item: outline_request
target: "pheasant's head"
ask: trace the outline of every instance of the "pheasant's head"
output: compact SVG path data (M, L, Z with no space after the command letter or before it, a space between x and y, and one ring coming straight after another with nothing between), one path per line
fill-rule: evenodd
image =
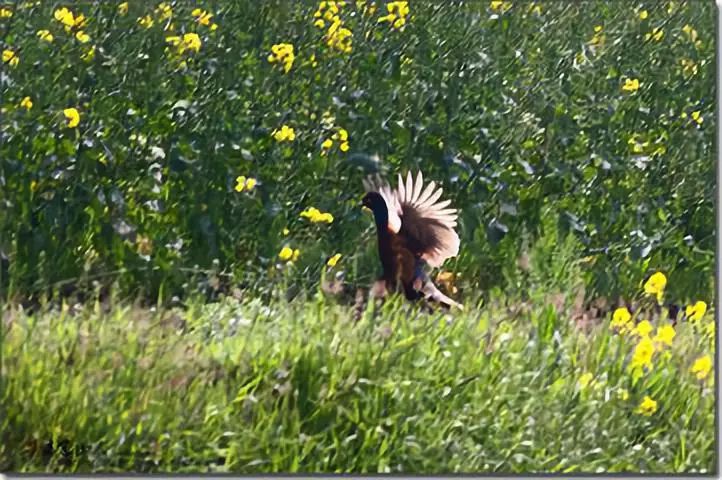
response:
M386 202L380 193L371 191L365 194L362 200L362 206L368 208L373 212L377 225L385 225L388 221L388 208Z

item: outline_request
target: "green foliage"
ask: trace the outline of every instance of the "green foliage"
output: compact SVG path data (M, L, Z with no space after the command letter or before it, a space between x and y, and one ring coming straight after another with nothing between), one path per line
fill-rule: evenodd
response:
M192 14L196 4L176 1L168 18L154 5L130 1L126 15L112 2L71 4L74 15L85 14L86 25L66 32L49 2L22 2L9 6L13 16L0 18L1 47L17 53L18 65L3 64L0 73L0 205L0 291L23 295L70 282L82 289L115 282L126 291L168 295L188 289L193 273L207 280L215 274L256 291L285 277L276 266L278 252L287 243L301 251L291 276L300 289L316 284L326 259L338 251L350 282L368 281L376 272L370 225L358 207L362 175L379 168L392 176L407 169L422 168L427 177L441 183L460 211L461 256L446 267L463 272L472 286L486 290L510 285L519 253L551 229L572 233L580 241L577 258L595 257L584 274L589 292L612 295L628 293L646 273L661 269L678 280L670 284L670 297L681 299L711 295L714 243L713 196L714 2L657 3L561 2L502 2L495 12L488 2L413 2L403 30L377 20L387 13L383 4L374 12L348 1L338 14L352 34L352 52L343 54L324 42L325 30L314 26L316 2L243 1L206 4L213 17L210 25L201 25ZM338 142L324 155L320 144L333 133L321 123L326 111L349 135L350 151L341 152ZM288 73L266 59L277 43L293 44L296 59ZM201 49L179 53L165 38L197 32ZM334 214L333 224L310 224L298 214L310 205ZM239 193L233 189L238 175L259 179L255 191ZM270 134L284 124L295 129L296 139L278 144ZM75 107L81 115L78 128L67 128L62 110ZM43 28L52 32L54 43L43 42L35 33ZM627 79L640 81L638 91L623 91ZM74 34L81 27L91 40L82 44ZM662 39L644 37L656 27L663 29ZM148 14L155 23L148 29L137 21ZM19 105L26 95L34 102L30 111ZM701 111L702 124L690 116Z
M225 472L248 473L292 472L327 473L576 472L711 473L715 468L713 372L701 381L689 370L695 359L714 352L710 339L691 323L679 324L672 346L655 353L652 369L635 382L627 369L635 344L633 337L611 334L608 319L585 332L568 319L569 304L544 307L544 298L538 294L530 299L536 307L519 313L503 306L514 298L495 297L482 309L451 317L422 313L403 302L389 302L379 309L370 304L357 322L351 309L324 300L264 303L257 299L206 304L191 303L186 310L149 310L122 304L87 304L30 314L10 308L3 318L2 416L0 420L0 469L27 472ZM657 411L648 417L635 412L646 395L657 402ZM713 314L706 315L698 325L714 324Z

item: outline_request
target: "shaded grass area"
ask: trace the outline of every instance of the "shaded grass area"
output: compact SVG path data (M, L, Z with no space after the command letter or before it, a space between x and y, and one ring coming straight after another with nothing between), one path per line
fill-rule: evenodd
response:
M712 321L711 312L697 324L678 323L673 344L654 353L653 368L635 383L627 368L636 341L610 332L608 318L583 330L570 321L571 299L552 306L541 293L533 293L526 309L510 308L516 300L499 296L463 314L426 313L396 300L380 305L369 304L357 320L353 309L320 295L291 302L226 299L216 304L190 303L186 309L145 309L125 303L76 305L28 315L12 307L3 316L2 406L5 413L1 426L0 469L31 472L286 472L711 472L715 467L713 373L703 382L688 371L695 359L714 350L700 326ZM658 402L658 410L649 417L635 412L646 395ZM579 381L585 373L592 373L592 382Z

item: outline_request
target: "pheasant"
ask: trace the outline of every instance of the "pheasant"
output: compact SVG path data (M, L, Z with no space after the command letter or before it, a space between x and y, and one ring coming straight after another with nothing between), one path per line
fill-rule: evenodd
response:
M374 296L384 296L388 290L396 291L402 289L408 300L429 299L448 307L456 307L463 310L461 305L439 291L424 270L424 266L440 267L446 259L458 255L460 240L454 229L457 224L457 209L448 208L450 200L438 202L443 190L432 181L424 189L422 172L418 171L415 182L410 171L405 182L399 173L399 185L395 191L378 175L366 177L363 182L366 193L361 203L373 212L377 231L378 247L383 273L374 285Z

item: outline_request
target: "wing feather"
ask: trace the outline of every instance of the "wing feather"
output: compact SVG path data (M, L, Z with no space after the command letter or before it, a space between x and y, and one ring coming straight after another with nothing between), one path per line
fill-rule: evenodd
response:
M445 200L437 203L443 192L443 188L436 188L436 183L432 182L424 189L422 172L418 171L415 182L410 170L404 179L401 174L397 175L399 182L394 194L399 216L401 221L401 232L407 236L412 250L433 267L441 266L445 260L458 254L460 240L454 229L457 225L457 210L452 208L446 208L451 204L451 200Z

